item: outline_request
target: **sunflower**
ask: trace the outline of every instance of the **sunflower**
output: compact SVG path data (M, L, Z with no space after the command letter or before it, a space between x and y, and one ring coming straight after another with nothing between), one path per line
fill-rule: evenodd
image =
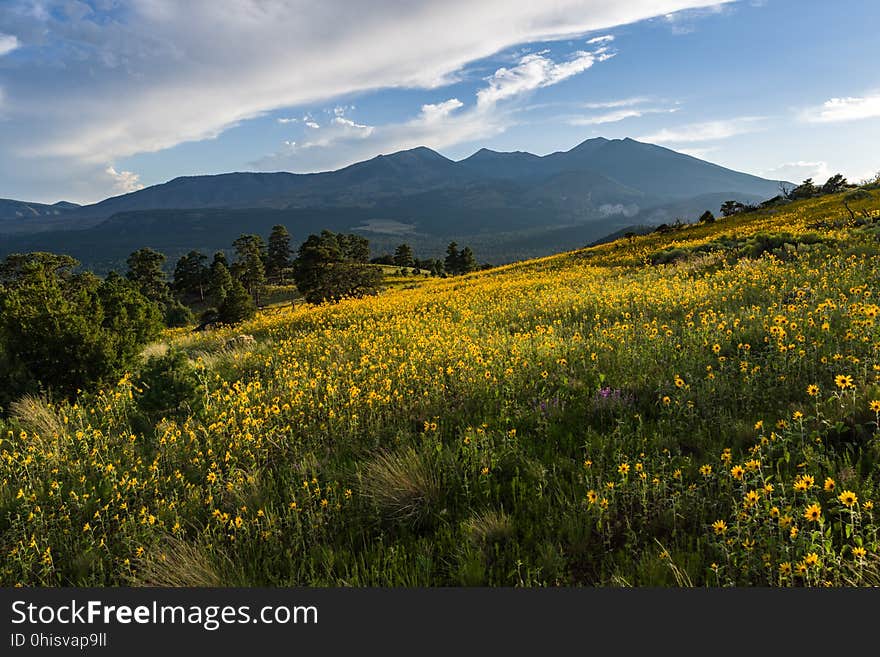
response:
M853 387L853 378L849 375L837 375L835 378L835 382L836 386L842 389L845 389Z
M818 503L814 503L807 506L803 514L806 519L812 522L817 522L821 520L821 507Z
M834 491L836 484L834 480L831 477L827 477L824 483L823 487L826 492L830 492Z
M876 413L880 413L880 400L873 400L869 402L869 407L872 412Z
M808 386L807 387L806 391L809 396L814 397L818 396L819 392L819 387L816 385L812 384Z
M844 490L838 497L839 501L845 506L851 508L856 504L858 500L857 495L853 492L848 490Z
M760 498L760 493L756 490L750 490L744 497L743 504L745 508L750 508L756 504Z
M727 524L723 519L719 519L713 523L712 527L716 535L722 535L726 533L727 529Z

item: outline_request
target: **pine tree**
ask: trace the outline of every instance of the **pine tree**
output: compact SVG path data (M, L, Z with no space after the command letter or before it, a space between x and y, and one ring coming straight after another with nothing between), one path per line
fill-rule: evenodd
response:
M254 300L239 280L233 279L223 301L218 308L218 320L225 324L235 324L253 317L256 311Z
M478 270L478 266L474 254L469 246L465 246L459 254L458 261L458 274L465 274Z
M400 267L410 267L414 266L414 260L412 248L407 243L402 243L396 249L393 258L394 265Z
M163 305L168 301L170 296L168 283L162 268L166 259L164 255L150 248L141 248L130 255L127 260L128 269L126 273L126 278L134 283L142 294L150 300Z
M262 238L257 235L242 235L232 243L238 257L232 268L233 277L241 282L253 299L255 304L259 305L266 284L265 267L265 247Z
M179 259L175 267L172 286L175 292L182 298L195 297L201 301L205 300L205 289L208 283L210 271L206 264L207 256L194 250Z
M291 267L291 257L292 251L290 246L291 236L287 229L282 225L275 225L272 229L268 242L268 248L266 262L266 274L269 281L283 285L285 273Z
M351 244L342 236L325 230L319 235L312 234L301 246L293 270L297 287L308 302L313 303L338 300L344 297L355 297L374 293L381 282L382 274L379 268L355 260L341 247L340 242ZM358 236L352 236L358 238L357 243L364 239Z
M91 273L75 274L66 268L72 260L54 260L45 258L45 254L27 254L8 257L1 267L3 274L0 289L0 382L0 406L26 393L43 392L57 400L73 398L79 391L100 383L113 382L135 363L144 345L157 336L161 327L159 306L145 298L134 283L112 273L103 281Z
M447 274L452 275L456 275L460 273L459 269L460 259L457 243L453 241L447 246L447 254L444 263L444 269Z
M208 297L211 303L218 307L222 304L233 281L232 277L227 266L225 258L220 251L215 256L210 269L208 285Z

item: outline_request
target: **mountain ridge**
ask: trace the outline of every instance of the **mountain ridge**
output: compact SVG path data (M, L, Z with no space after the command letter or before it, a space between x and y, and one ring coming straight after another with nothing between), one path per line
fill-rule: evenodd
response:
M82 206L60 202L52 206L11 201L31 207L48 208L35 216L68 218L70 229L90 227L117 213L140 210L257 207L272 208L336 206L367 206L441 187L469 186L477 179L504 180L546 179L563 171L590 171L626 188L635 189L659 201L685 198L711 192L728 191L754 196L772 196L779 182L739 172L662 147L628 138L616 139L597 137L585 140L566 151L559 151L542 156L523 151L498 151L482 148L466 158L452 160L425 146L384 154L331 171L308 173L242 171L177 177L165 182ZM0 232L10 232L9 224L17 215L0 207ZM29 227L35 231L41 223L31 221ZM51 221L51 228L58 228L59 221Z
M419 252L441 254L450 239L479 246L485 260L500 263L518 257L545 255L567 246L573 248L634 224L657 224L677 219L694 220L707 208L716 212L725 199L753 203L777 195L778 182L739 172L658 146L632 139L587 138L570 149L539 156L525 151L502 152L483 148L456 162L425 146L383 154L333 171L298 174L287 172L235 172L181 177L82 207L62 203L38 208L27 217L0 215L0 253L39 250L69 252L87 264L99 262L106 268L117 266L127 253L146 245L162 250L171 258L194 248L213 250L228 248L232 236L243 233L267 234L273 224L282 223L299 239L323 229L364 234L380 252L400 243L402 234Z

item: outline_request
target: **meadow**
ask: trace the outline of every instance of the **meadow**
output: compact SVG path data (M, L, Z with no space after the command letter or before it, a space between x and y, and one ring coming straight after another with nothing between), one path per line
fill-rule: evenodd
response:
M184 409L145 425L137 411L142 384L135 371L110 389L83 392L75 404L28 398L16 403L0 439L0 571L1 585L397 586L880 586L880 308L880 189L852 195L847 212L839 194L447 279L408 277L378 296L317 306L283 304L243 325L202 332L175 329L149 351L181 350L197 372L200 392ZM227 343L241 333L255 341Z

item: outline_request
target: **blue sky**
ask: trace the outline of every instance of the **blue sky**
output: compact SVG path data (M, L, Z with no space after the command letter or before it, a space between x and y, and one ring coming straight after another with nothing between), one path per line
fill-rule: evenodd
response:
M306 172L333 169L380 154L424 144L456 160L484 147L544 154L569 148L590 137L630 137L666 146L742 171L799 182L808 175L821 180L839 170L856 181L880 170L880 4L874 0L744 0L716 3L693 0L558 0L544 3L491 0L426 0L420 3L263 0L0 0L0 197L47 202L65 199L87 203L180 176L245 170Z

